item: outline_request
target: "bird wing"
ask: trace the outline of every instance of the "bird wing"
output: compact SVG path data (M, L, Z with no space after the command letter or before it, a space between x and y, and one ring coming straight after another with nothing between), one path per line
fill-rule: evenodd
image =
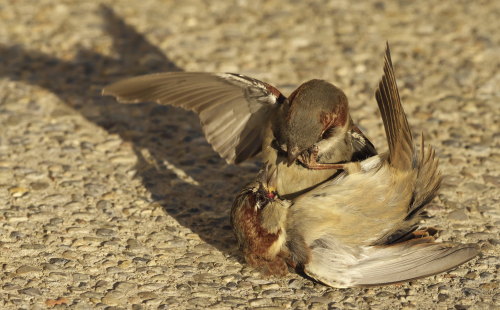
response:
M277 89L268 84L252 78L241 75L229 73L168 72L134 77L117 82L104 88L103 95L111 95L116 97L118 101L125 103L134 103L146 101L153 101L159 104L167 104L194 111L199 115L203 130L208 141L217 153L229 163L238 163L252 157L260 152L262 146L263 130L279 104L286 99Z
M390 239L398 239L398 235L402 233L404 234L412 228L415 222L419 219L419 215L423 209L436 195L442 180L441 174L438 168L438 160L435 156L433 148L429 146L425 148L423 134L419 153L413 143L410 128L400 100L388 43L385 52L384 73L376 93L376 98L383 121L389 147L389 164L393 167L400 170L406 171L415 170L416 174L413 184L412 195L408 208L405 220L395 231L382 237L376 244L390 243Z
M366 247L357 253L353 253L352 249L338 244L334 239L326 237L313 243L310 254L310 260L304 267L304 272L311 277L333 287L346 287L375 285L395 283L433 275L453 268L475 257L478 253L477 246L472 244L461 244L457 245L438 243L434 243L431 237L411 240L391 246L381 247Z
M361 162L362 172L349 174L344 173L296 199L290 209L288 234L290 239L303 240L303 247L308 248L307 257L302 263L306 274L331 286L343 287L392 283L427 276L450 269L474 257L478 250L472 245L454 245L434 243L432 238L412 239L398 243L414 229L414 216L433 198L440 183L440 178L434 153L430 147L425 151L422 145L420 155L414 148L409 126L400 101L391 61L389 47L387 46L385 58L384 75L375 96L383 119L389 146L389 157L376 155ZM383 164L388 159L388 165Z
M352 139L352 144L354 149L352 156L351 161L355 162L356 161L361 161L377 154L376 148L357 126L353 125L350 132Z
M376 98L383 121L389 147L389 165L401 171L409 172L414 170L415 174L414 180L411 183L411 198L406 211L407 214L404 220L392 231L386 233L378 240L373 244L388 244L404 235L414 228L416 222L419 218L419 215L423 209L436 195L441 183L442 178L438 168L438 161L431 146L424 148L423 134L419 153L413 143L410 129L400 99L393 68L390 52L388 43L385 54L384 73L376 93ZM399 172L398 177L405 174Z
M390 52L389 45L387 44L385 53L384 74L375 93L376 99L383 121L389 148L389 162L392 167L403 170L409 170L414 168L414 148L410 128L402 106L395 78Z

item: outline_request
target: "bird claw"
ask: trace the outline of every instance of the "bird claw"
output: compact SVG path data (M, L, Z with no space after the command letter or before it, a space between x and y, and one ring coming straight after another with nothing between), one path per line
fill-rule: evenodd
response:
M319 150L317 146L313 146L310 151L303 152L298 158L298 161L304 166L309 169L316 170L325 170L329 169L342 170L346 169L344 164L324 163L318 163L317 161Z

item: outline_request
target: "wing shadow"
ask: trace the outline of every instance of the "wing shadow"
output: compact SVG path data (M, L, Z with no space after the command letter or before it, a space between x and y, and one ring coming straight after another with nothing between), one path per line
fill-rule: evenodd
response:
M0 45L0 76L42 87L55 94L67 105L89 120L112 134L117 134L124 140L132 143L134 151L139 159L136 167L137 175L156 201L162 204L166 212L181 224L200 236L204 241L224 252L232 252L235 242L229 224L229 212L233 198L238 190L257 170L257 166L251 164L243 167L227 166L205 141L198 119L194 114L180 109L152 104L124 105L117 103L113 98L100 96L102 87L121 78L153 72L182 70L160 50L149 42L131 26L127 24L109 7L103 5L98 9L103 20L105 32L113 38L113 47L118 57L108 57L86 49L79 50L75 59L67 61L39 52L25 49L19 46L8 46ZM180 182L176 175L167 169L157 166L165 160L182 169L199 182L199 187ZM151 158L144 158L145 149Z

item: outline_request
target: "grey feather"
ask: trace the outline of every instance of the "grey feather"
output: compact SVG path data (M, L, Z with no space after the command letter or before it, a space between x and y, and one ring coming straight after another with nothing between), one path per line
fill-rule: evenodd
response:
M392 166L402 170L408 170L413 168L412 163L412 157L414 149L411 133L407 119L402 106L397 86L391 59L389 46L387 44L385 57L384 74L375 95L383 121L389 147L389 161Z
M311 260L305 267L305 273L315 279L331 286L339 287L365 286L395 283L428 276L448 270L468 261L478 254L477 246L471 244L461 245L455 245L431 242L432 238L413 239L393 246L375 247L367 247L356 249L340 244L333 239L328 237L315 242L311 248Z
M263 136L263 131L270 119L276 113L278 104L285 99L277 89L266 83L242 75L227 73L216 74L208 73L178 72L145 75L120 81L104 88L103 95L113 95L122 103L134 103L148 101L171 105L194 111L198 113L206 138L215 150L229 163L238 163L254 156L261 151Z

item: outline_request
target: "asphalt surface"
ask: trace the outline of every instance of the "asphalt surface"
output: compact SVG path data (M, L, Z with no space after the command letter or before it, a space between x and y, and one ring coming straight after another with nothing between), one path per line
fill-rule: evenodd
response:
M88 1L5 0L0 3L0 309L70 308L75 309L242 309L497 309L500 302L498 275L500 208L500 1L307 1L171 1L149 0ZM427 142L435 147L446 179L438 196L430 205L425 225L441 228L440 240L480 244L482 255L452 271L403 284L368 288L332 289L292 273L284 278L265 277L244 264L229 225L229 210L236 192L257 173L258 162L228 167L206 143L195 114L153 104L121 105L111 98L99 96L103 86L121 78L147 73L172 70L239 72L272 83L287 94L306 79L325 78L343 89L349 97L353 118L381 151L388 149L373 93L381 76L386 39L391 43L392 56L403 102L414 134L425 133Z

